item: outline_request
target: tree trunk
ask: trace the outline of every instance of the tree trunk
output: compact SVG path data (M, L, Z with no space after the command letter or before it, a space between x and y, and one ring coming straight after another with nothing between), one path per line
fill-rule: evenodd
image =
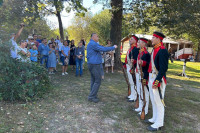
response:
M61 37L64 41L64 35L62 22L60 13L61 12L57 11L57 14L59 25L60 39Z
M56 9L56 15L58 19L59 26L60 38L62 38L64 41L64 35L63 28L62 21L60 13L59 5L58 4L58 0L54 0L54 4Z
M196 61L200 61L200 41L198 45L197 56Z
M122 25L122 16L123 8L122 10L123 6L123 0L111 0L111 5L112 9L111 11L112 13L111 24L110 39L112 40L113 44L118 46L118 47L115 51L115 65L116 67L120 67L120 62L119 58L120 54L121 41Z

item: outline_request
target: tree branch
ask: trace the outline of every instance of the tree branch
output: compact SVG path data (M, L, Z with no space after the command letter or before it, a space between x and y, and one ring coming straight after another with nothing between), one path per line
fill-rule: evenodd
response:
M44 7L46 10L53 14L57 15L57 13L50 10L46 7Z

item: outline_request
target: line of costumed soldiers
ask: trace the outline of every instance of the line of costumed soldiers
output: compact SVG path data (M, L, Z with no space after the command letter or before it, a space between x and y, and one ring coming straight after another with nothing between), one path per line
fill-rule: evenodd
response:
M151 41L153 46L153 49L151 54L147 51L147 47L148 39L144 38L139 38L132 34L129 40L130 47L126 55L124 66L126 68L127 82L129 86L128 93L128 97L127 97L129 102L136 102L133 110L137 112L141 119L148 123L152 124L146 129L150 131L155 131L160 130L164 125L164 113L165 107L164 100L164 96L166 85L166 74L168 67L168 57L169 55L167 49L163 45L162 41L165 37L163 33L157 32L153 32L153 36ZM152 105L153 114L152 118L145 120L145 117L148 113L149 99L149 95Z

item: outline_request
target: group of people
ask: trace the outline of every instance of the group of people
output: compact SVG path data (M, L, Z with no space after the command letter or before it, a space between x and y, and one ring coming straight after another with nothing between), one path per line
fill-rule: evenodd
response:
M163 45L162 40L166 37L160 32L154 32L153 36L151 41L154 47L151 55L147 50L148 39L144 38L139 38L135 35L130 36L130 40L129 41L130 47L127 52L124 65L122 70L126 69L123 74L127 75L130 86L129 95L127 96L128 102L136 102L135 106L133 110L137 112L141 119L146 122L152 124L146 128L150 131L156 131L161 129L164 125L164 114L165 108L164 99L164 95L167 82L166 81L166 74L168 67L168 61L169 55L167 49ZM91 81L90 92L88 97L88 101L96 103L99 102L98 93L99 88L101 84L101 76L102 56L102 52L109 52L114 50L117 46L116 45L108 47L106 47L99 45L99 39L97 34L93 33L87 47L87 54L88 66L91 76ZM149 114L148 113L149 101L149 95L152 105L153 114L152 118L145 120L145 115Z
M71 65L73 70L74 69L76 65L76 76L82 76L83 72L83 67L85 60L85 42L83 38L78 44L78 47L75 46L74 40L68 40L68 36L66 36L66 40L60 39L59 39L58 35L56 39L52 38L49 41L45 38L41 38L41 35L35 35L37 34L29 35L27 40L22 40L21 39L19 47L15 40L20 36L20 35L24 28L24 24L20 24L21 28L19 30L17 34L11 34L11 39L10 39L12 46L11 53L11 57L15 59L19 60L23 62L40 63L41 65L45 65L49 72L49 74L54 74L55 70L57 72L56 67L58 63L62 64L62 75L68 75L67 71L68 65Z
M153 36L151 41L154 47L151 55L147 50L148 39L144 38L139 38L135 35L130 36L129 42L130 46L129 50L127 52L123 69L127 69L124 74L127 75L130 88L127 98L129 102L136 102L135 106L134 111L138 112L142 120L148 114L149 100L149 95L152 104L152 108L153 112L152 118L144 120L144 121L151 124L147 129L150 131L156 131L160 129L164 126L164 114L165 108L164 99L164 95L167 82L166 81L166 74L168 67L168 59L169 55L167 50L163 45L162 40L166 37L160 32L154 32ZM20 46L17 45L16 40L20 35L25 25L21 24L21 27L17 34L12 34L11 38L11 42L13 46L11 53L12 58L18 59L24 62L38 62L38 58L41 65L45 63L45 67L49 69L49 74L53 74L56 69L56 65L60 60L62 63L62 75L67 75L67 68L68 64L75 66L76 64L76 76L82 76L83 72L83 64L85 57L85 42L86 41L82 40L78 43L78 47L76 47L73 40L69 41L67 36L64 41L58 37L54 40L53 37L48 43L46 38L41 39L41 36L33 35L28 37L28 40L23 40L20 42ZM98 92L100 86L103 74L102 73L103 67L102 63L105 63L106 71L108 73L108 67L112 66L111 67L111 71L113 74L114 58L114 51L117 47L117 45L112 46L110 40L107 41L107 46L105 47L99 44L99 36L95 33L91 33L91 39L87 46L87 62L89 71L91 75L90 94L89 92L88 101L97 103L98 101L99 103Z
M129 41L130 47L126 55L124 68L127 70L126 73L128 77L128 80L130 84L130 92L127 98L129 102L136 102L133 110L139 114L141 119L145 120L145 115L149 114L148 113L149 101L149 95L152 105L153 115L151 119L147 119L144 121L151 124L147 129L150 131L156 131L161 129L164 125L164 112L165 108L164 100L164 96L166 85L166 74L168 67L168 61L169 55L167 49L163 45L162 41L165 37L162 33L158 32L154 32L151 42L154 47L151 56L147 50L148 39L144 38L139 38L134 35L131 36Z

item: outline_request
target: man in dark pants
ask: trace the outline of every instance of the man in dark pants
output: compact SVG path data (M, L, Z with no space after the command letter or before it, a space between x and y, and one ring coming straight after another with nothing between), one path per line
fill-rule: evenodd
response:
M96 33L92 33L90 42L88 43L87 48L87 57L88 67L91 74L91 84L90 93L88 97L88 100L95 103L99 102L99 98L98 100L97 95L100 86L101 84L101 66L100 66L102 62L102 58L101 53L102 51L105 52L113 50L118 47L115 45L111 47L104 47L98 44L99 38L97 34Z
M40 64L43 65L45 61L45 65L47 69L48 67L48 61L49 49L50 49L47 43L47 39L45 38L43 38L42 41L43 42L39 45L38 50L40 57Z

